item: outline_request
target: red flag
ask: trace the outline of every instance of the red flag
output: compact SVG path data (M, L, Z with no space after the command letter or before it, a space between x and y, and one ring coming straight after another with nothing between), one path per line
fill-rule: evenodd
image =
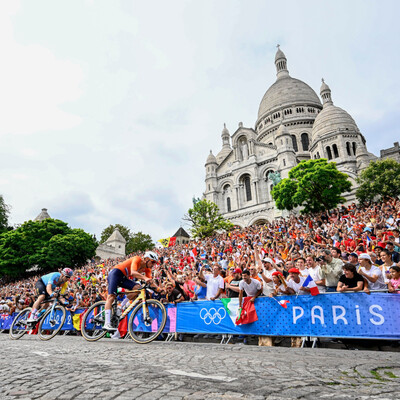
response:
M190 252L192 258L196 258L197 256L197 249L195 248L193 248Z
M118 330L122 338L127 334L128 329L127 322L128 320L128 316L126 316L119 322L118 329Z
M168 242L168 247L171 247L175 245L176 243L176 237L170 237L169 244Z
M236 320L236 325L241 325L248 324L254 322L258 320L258 317L255 308L254 302L250 301L251 297L246 297L244 300L242 308L239 315Z

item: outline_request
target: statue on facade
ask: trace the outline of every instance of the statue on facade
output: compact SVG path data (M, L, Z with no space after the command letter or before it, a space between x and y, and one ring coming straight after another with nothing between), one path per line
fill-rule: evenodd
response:
M281 176L279 171L275 171L277 172L270 172L268 175L268 179L272 180L274 186L276 186L281 180Z
M194 195L192 199L193 205L194 205L199 202L202 200L199 198L196 199Z
M241 144L240 148L241 146L242 159L247 161L249 153L248 148L247 142L244 140L242 140Z

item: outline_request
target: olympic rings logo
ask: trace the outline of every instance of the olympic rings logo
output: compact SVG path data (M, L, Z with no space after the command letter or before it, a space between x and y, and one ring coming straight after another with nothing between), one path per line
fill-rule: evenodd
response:
M213 323L216 325L220 324L223 319L225 318L226 314L226 310L222 307L218 309L212 308L208 310L206 308L202 308L200 311L200 318L206 323L204 324L211 325L209 324Z

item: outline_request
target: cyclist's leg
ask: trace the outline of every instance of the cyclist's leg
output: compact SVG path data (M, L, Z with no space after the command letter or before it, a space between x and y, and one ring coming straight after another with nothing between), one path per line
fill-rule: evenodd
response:
M125 277L123 273L118 269L114 269L110 271L107 279L108 281L108 295L106 300L105 309L105 328L111 327L111 315L112 305L115 300L117 293L117 289L121 280Z
M141 286L136 281L128 279L129 278L124 277L124 279L119 283L119 287L126 289L130 291L133 290L137 290L141 289ZM132 300L136 298L139 294L140 293L129 293L125 295L128 300Z
M32 309L30 317L27 322L31 322L36 320L37 314L39 310L41 302L46 298L47 294L46 287L42 280L40 278L35 284L36 293L38 296L32 307Z

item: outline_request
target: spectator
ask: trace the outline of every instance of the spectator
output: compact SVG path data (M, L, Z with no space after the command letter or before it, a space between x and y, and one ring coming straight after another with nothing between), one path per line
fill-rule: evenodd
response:
M388 284L389 292L394 293L400 293L400 267L396 266L392 266L391 268L390 266L390 274L391 278Z
M354 252L350 254L349 253L348 262L356 267L356 270L359 267L358 254Z
M360 266L358 273L367 280L367 283L370 290L379 290L387 288L382 275L382 272L379 267L373 265L370 255L364 253L359 256Z
M182 294L175 288L174 289L174 284L171 282L167 282L165 286L166 290L166 300L167 302L172 304L176 304L185 300Z
M239 284L239 306L243 305L243 294L246 293L250 298L251 296L250 302L254 302L257 297L262 293L262 286L260 281L256 279L252 278L249 270L244 270L242 273L242 280Z
M396 265L392 260L391 255L388 249L383 249L381 252L381 258L383 262L384 263L380 266L384 280L385 284L388 284L390 279L390 269L392 266L396 266Z
M364 280L362 276L358 274L355 266L350 263L346 263L343 267L343 274L340 278L337 287L337 292L357 292L363 290L364 286Z
M239 285L241 281L242 270L239 268L237 268L233 270L233 274L232 278L229 282L225 284L226 288L226 293L228 298L235 298L239 297L239 293L240 289L239 290Z
M204 275L204 267L201 268L200 273L200 279L205 279L207 286L207 291L206 298L209 300L214 300L218 298L223 293L224 289L224 281L220 273L220 265L214 265L213 270L213 274L208 274Z
M312 255L308 255L306 259L306 264L308 268L309 275L310 275L317 286L320 293L322 293L326 292L326 288L324 275L321 269L320 265L317 264L313 256Z
M299 295L299 294L303 295L308 293L303 289L303 284L306 278L305 278L300 275L300 271L296 268L292 268L288 271L289 273L289 278L287 282L287 287L285 291L285 294L289 294L290 295L294 294Z
M325 278L326 290L328 292L332 292L336 291L337 285L339 281L340 276L342 275L342 271L343 261L337 258L333 258L332 254L331 254L330 250L326 249L322 253L320 264L321 265L321 269L323 273Z
M305 277L307 277L309 274L308 267L307 269L306 263L306 259L303 257L298 257L295 265L298 270L299 270L300 274L300 276Z
M386 245L386 249L389 251L392 261L397 264L400 262L400 254L396 251L394 249L394 244L391 242L387 242Z

